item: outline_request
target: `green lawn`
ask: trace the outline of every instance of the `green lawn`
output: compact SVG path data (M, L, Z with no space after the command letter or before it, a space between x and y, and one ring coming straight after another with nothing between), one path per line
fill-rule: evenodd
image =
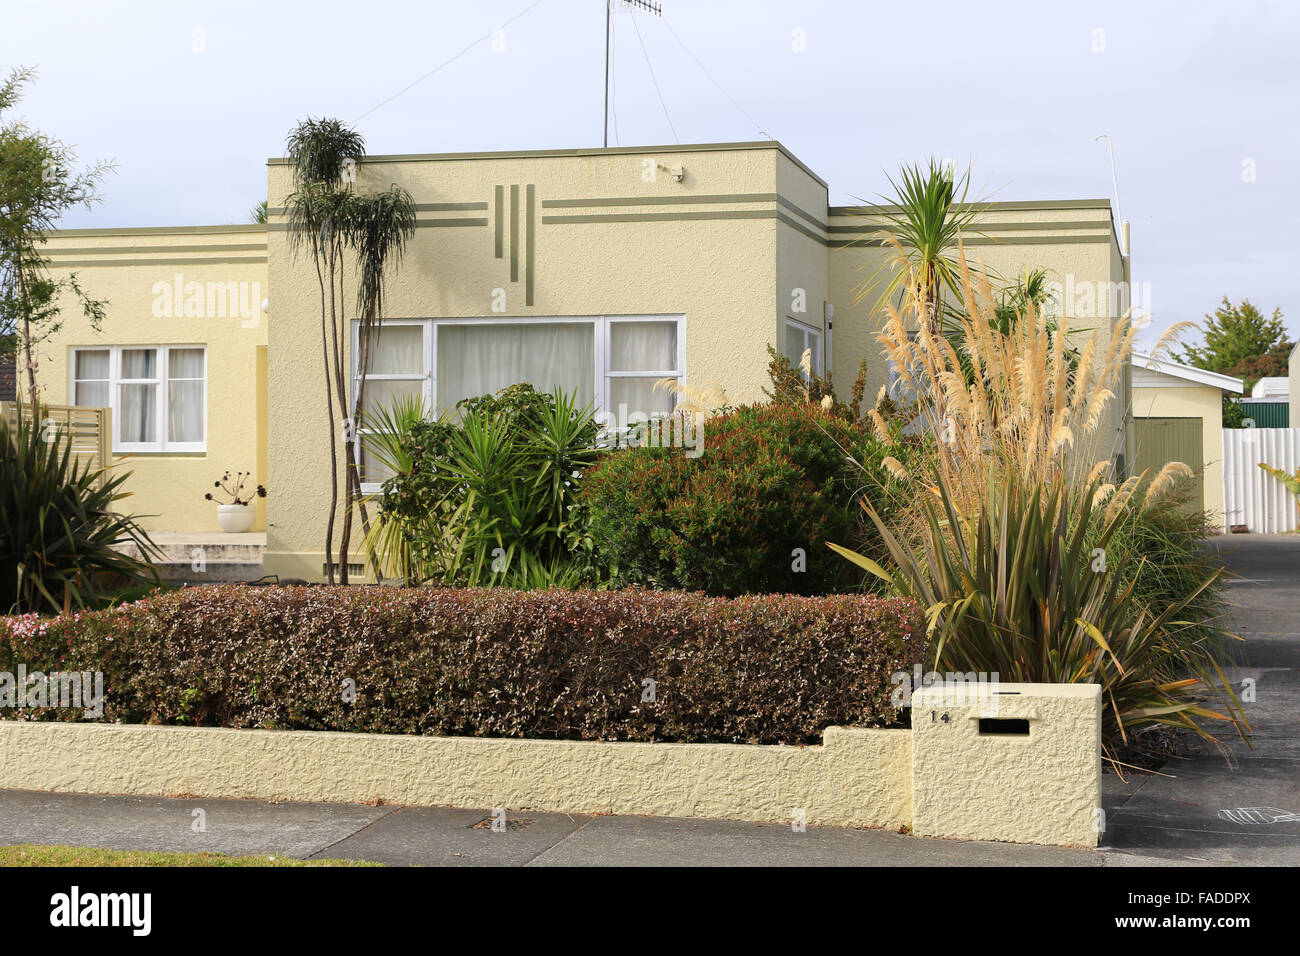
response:
M15 845L0 847L0 867L58 867L62 866L95 867L266 867L377 866L382 864L339 859L303 860L274 856L232 856L216 853L188 853L131 851L63 846Z

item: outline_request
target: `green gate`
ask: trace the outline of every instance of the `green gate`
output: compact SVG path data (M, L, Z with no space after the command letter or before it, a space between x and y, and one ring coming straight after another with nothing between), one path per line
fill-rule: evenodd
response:
M1133 418L1136 451L1133 475L1147 471L1147 480L1152 479L1169 461L1180 461L1187 465L1196 473L1193 496L1188 506L1189 510L1200 510L1204 509L1203 468L1203 420L1199 418Z

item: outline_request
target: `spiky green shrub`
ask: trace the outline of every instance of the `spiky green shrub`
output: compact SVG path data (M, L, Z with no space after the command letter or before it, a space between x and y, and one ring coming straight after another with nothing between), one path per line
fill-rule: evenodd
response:
M364 587L235 587L186 588L109 611L45 618L0 618L0 670L85 670L105 673L104 721L382 733L608 740L787 743L818 743L827 725L895 725L892 675L917 661L924 621L913 602L856 595L811 598L765 595L732 600L687 593ZM83 719L82 710L22 713L25 719ZM354 700L341 692L348 680L357 692Z
M410 468L385 482L381 509L400 523L418 579L411 581L532 587L594 582L596 575L578 496L583 470L595 461L598 427L590 408L578 407L573 396L558 391L543 394L524 384L459 403L456 416L416 424L408 428L402 453Z
M130 495L122 489L130 472L104 473L74 458L67 430L44 420L39 407L18 413L16 428L0 416L0 612L45 611L98 606L111 598L114 588L158 580L150 564L122 554L114 545L133 544L146 558L156 550L133 516L120 513L114 507Z

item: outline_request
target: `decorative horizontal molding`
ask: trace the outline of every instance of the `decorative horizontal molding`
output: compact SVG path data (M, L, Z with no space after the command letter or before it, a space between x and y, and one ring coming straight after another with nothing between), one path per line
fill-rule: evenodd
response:
M84 260L53 260L51 264L60 268L79 267L109 267L171 265L193 265L202 266L218 264L264 264L269 261L266 254L258 256L236 257L230 256L204 257L200 256L145 258L141 259L127 258L111 258Z
M1057 230L1090 229L1110 230L1110 223L1104 220L1076 220L1055 222L1049 221L1019 222L976 222L970 226L971 235L990 232L1042 231ZM849 226L828 226L827 231L832 234L861 234L866 235L876 233L887 227L886 223Z
M143 253L252 252L267 252L266 242L242 244L174 245L104 247L48 247L43 250L44 255L54 258L72 255L101 255L110 256L135 255Z
M98 236L177 235L228 234L240 233L247 234L264 234L268 228L262 224L240 224L231 225L102 228L72 229L53 230L45 235L51 238L74 236Z
M467 201L461 202L415 203L416 212L460 211L487 210L490 204L485 201ZM268 207L267 216L284 216L287 212L286 206Z
M698 195L688 194L669 196L615 197L564 199L546 199L541 202L542 208L571 208L633 206L675 204L708 204L766 202L776 202L779 198L777 193L744 193L740 194L716 194Z
M717 211L688 211L657 213L630 213L563 215L542 216L542 224L624 223L629 222L706 221L712 220L773 219L778 215L777 210L719 210Z
M880 246L884 243L871 235L880 230L866 230L861 237L853 239L829 239L825 238L779 210L762 209L758 210L730 210L562 215L542 216L543 225L561 225L614 223L774 219L829 248L843 248L853 246ZM964 241L967 246L1101 243L1109 243L1112 236L1097 234L1055 236L1018 236L1006 240L974 236Z
M983 210L996 211L1083 209L1111 209L1110 201L1105 199L1078 199L1074 200L1011 201L998 201L969 204ZM850 216L879 215L901 211L898 206L887 204L868 204L851 206L830 206L828 211L831 216Z
M962 239L965 247L1003 245L1008 246L1027 245L1112 244L1112 236L1099 234L1083 235L1039 236L1018 236L1001 238L974 236ZM866 236L856 239L835 239L828 242L830 248L863 247L882 246L886 244L882 239Z
M414 221L417 228L436 227L486 227L490 221L486 218L458 218L418 219ZM267 226L268 230L274 232L286 232L290 229L287 223L273 223Z

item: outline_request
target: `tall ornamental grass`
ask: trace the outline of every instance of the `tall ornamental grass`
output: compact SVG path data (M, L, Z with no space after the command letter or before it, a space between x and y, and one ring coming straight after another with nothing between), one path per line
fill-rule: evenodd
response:
M1200 561L1162 567L1143 552L1160 540L1160 523L1172 520L1164 504L1192 474L1185 464L1170 461L1158 474L1116 477L1110 423L1116 383L1127 367L1135 330L1126 316L1107 328L1073 332L1066 317L1051 323L1031 298L1017 304L1015 322L1001 322L988 280L963 269L964 312L957 316L959 347L892 307L878 339L916 405L913 427L936 438L921 463L888 462L899 483L884 488L906 501L861 500L867 514L879 530L888 556L883 564L837 545L831 547L926 607L936 671L996 671L1003 681L1100 683L1106 708L1106 748L1111 757L1141 729L1162 725L1189 730L1212 742L1216 725L1245 735L1249 728L1221 665L1228 633L1206 618L1222 571ZM1195 538L1194 528L1169 531L1185 549ZM886 424L874 410L868 414L881 430Z

